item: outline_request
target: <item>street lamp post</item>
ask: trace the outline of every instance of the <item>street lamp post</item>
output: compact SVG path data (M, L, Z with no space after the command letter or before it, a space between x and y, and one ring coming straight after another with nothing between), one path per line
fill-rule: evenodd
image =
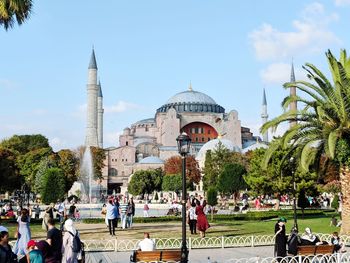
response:
M296 203L296 184L295 179L294 162L294 157L291 157L290 160L292 176L293 188L293 211L294 225L294 229L298 230L297 218Z
M186 201L187 197L186 188L186 155L189 153L191 140L189 136L184 132L177 137L178 151L181 156L182 160L182 196L181 200L182 208L182 236L181 257L181 263L187 263L188 261L188 252L186 238Z

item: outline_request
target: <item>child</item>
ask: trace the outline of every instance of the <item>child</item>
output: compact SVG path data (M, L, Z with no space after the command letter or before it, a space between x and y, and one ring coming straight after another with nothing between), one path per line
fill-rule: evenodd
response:
M27 262L30 263L44 263L44 259L41 251L36 248L36 243L34 240L30 240L27 244L27 248L28 252L27 257Z
M346 245L342 242L341 241L339 235L338 237L338 232L333 232L331 240L331 244L335 245L334 246L334 251L337 252L345 252L344 248L345 246Z

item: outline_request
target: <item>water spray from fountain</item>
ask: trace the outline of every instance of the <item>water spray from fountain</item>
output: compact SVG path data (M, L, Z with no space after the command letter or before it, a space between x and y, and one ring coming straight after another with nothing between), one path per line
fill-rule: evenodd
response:
M86 147L85 151L84 152L80 167L80 177L83 184L83 187L82 192L83 194L91 205L92 202L92 189L94 172L93 169L93 163L91 151L90 147Z

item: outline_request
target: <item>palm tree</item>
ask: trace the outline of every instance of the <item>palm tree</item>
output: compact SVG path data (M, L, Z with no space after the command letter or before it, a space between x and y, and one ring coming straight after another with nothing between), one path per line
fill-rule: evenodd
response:
M16 21L18 25L20 25L26 21L29 17L32 10L32 0L0 0L0 26L4 26L5 30L9 30L8 29L13 27Z
M332 78L332 81L328 80L324 74L312 64L307 63L304 68L310 81L299 81L292 83L285 83L284 88L296 87L304 96L289 96L284 99L282 106L286 109L291 103L296 101L301 107L299 110L287 111L274 119L266 123L261 129L263 134L269 128L275 129L281 124L293 121L297 121L296 125L289 128L280 139L283 146L288 148L290 153L297 157L300 161L300 165L304 170L308 170L309 166L313 164L317 165L322 156L338 162L342 192L342 233L350 234L350 142L350 59L347 55L345 50L341 50L339 60L336 59L329 50L325 53ZM267 156L271 156L273 149L269 149Z

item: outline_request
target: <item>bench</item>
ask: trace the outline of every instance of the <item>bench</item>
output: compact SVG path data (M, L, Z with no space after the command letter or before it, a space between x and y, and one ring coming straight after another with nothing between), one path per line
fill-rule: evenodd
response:
M165 250L145 251L138 251L140 250L132 252L134 253L130 257L130 262L141 262L139 261L146 262L163 262L172 261L176 262L181 261L181 250Z
M334 245L320 245L316 246L312 245L307 245L303 246L298 246L298 255L306 256L311 255L317 255L332 254L334 251Z

